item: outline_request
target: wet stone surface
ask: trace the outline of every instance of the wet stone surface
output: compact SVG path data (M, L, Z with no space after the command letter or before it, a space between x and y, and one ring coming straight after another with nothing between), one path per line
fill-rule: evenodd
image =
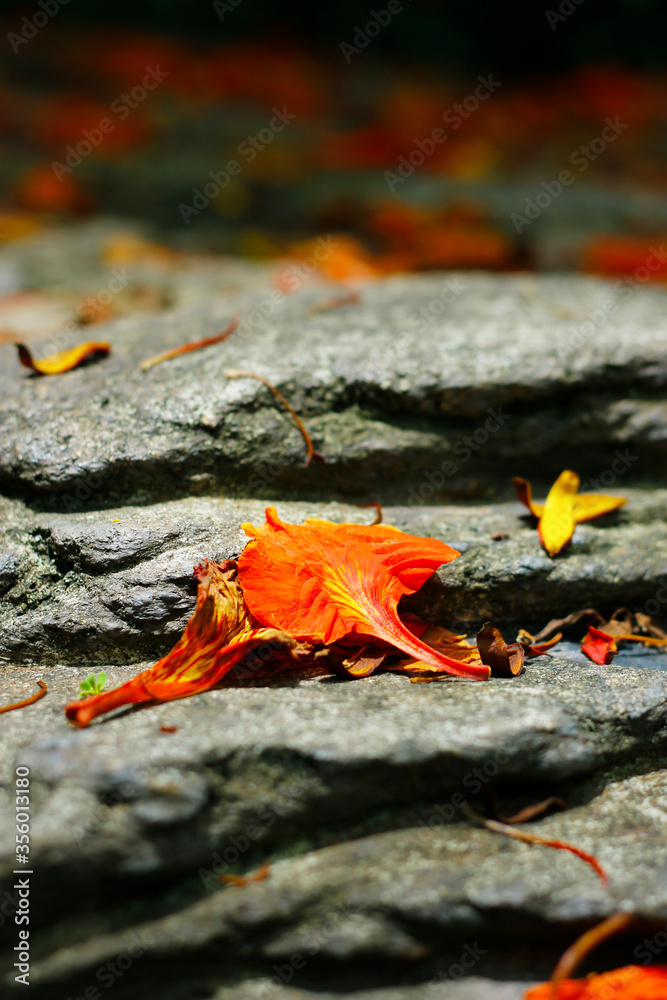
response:
M660 616L667 605L665 291L645 288L615 303L612 284L585 278L469 275L402 276L367 286L355 305L311 316L324 288L272 298L266 273L209 265L180 273L160 314L130 316L94 330L114 346L109 360L50 380L19 371L11 344L0 346L0 675L4 704L34 694L37 678L49 685L46 698L0 721L0 893L3 927L14 903L13 776L17 764L31 768L32 994L39 1000L65 1000L112 988L118 1000L443 1000L520 1000L529 983L547 978L561 951L585 928L619 909L635 909L653 930L667 926L666 776L667 654L634 646L603 667L586 660L572 634L551 656L530 661L518 679L417 684L392 673L349 682L312 671L269 678L231 673L223 688L187 700L118 713L81 732L68 726L63 710L89 671L105 667L112 688L170 650L195 606L194 564L237 556L245 545L242 522L261 523L268 501L295 524L310 516L369 524L375 512L358 505L380 500L386 524L445 541L462 553L403 605L428 620L473 634L490 618L512 639L518 625L535 632L553 617L592 605L605 615L622 606ZM610 517L578 526L570 547L552 561L541 548L532 518L512 495L512 475L533 479L538 498L566 466L580 472L583 490L627 496L628 504ZM594 852L610 876L607 886L576 856L506 839L470 822L460 806L488 810L491 789L508 812L555 794L569 807L531 823L532 831ZM254 381L226 380L227 368L246 368L268 377L294 404L329 462L304 468L304 440L268 391ZM230 341L141 373L140 361L169 347L218 332L239 311L245 323ZM28 283L61 282L64 263L40 242L10 260ZM635 939L600 954L601 968L637 960ZM7 996L20 995L12 973L13 953L2 939L0 978ZM219 875L252 873L268 860L269 877L240 887L221 884ZM62 244L71 261L103 237L92 230ZM92 263L79 280L98 280Z
M193 699L126 714L82 732L68 730L61 709L82 674L75 670L42 672L52 692L6 734L5 772L18 762L30 767L34 805L33 862L40 875L32 937L39 955L33 978L36 995L50 999L75 988L81 992L116 956L139 952L119 995L138 998L151 984L168 986L170 997L213 996L222 980L253 997L271 971L304 956L293 983L318 996L330 988L346 998L362 987L377 988L379 1000L401 981L408 999L419 984L449 984L462 955L475 955L470 972L494 981L544 979L563 945L580 929L622 908L633 908L656 929L667 924L667 850L663 833L667 806L667 772L661 769L667 737L667 677L662 673L541 658L517 680L419 685L389 674L351 683L318 676L300 682L228 688ZM466 803L485 810L484 794L493 787L506 811L556 792L569 806L530 825L530 830L595 853L610 878L607 887L585 863L568 853L512 841L469 823L458 810ZM220 886L219 874L253 871L270 859L270 877L242 888ZM482 983L458 984L462 997L484 996ZM521 997L517 982L498 987L498 998ZM6 856L4 885L11 891L13 857ZM77 898L76 910L63 913L61 901L69 893ZM25 670L11 671L11 687L18 689ZM132 671L118 667L111 679L115 684Z
M111 357L53 380L20 372L13 345L0 346L0 485L5 492L33 496L51 508L70 510L80 502L141 501L217 491L249 497L272 495L332 498L379 490L405 503L410 490L473 497L491 491L502 469L550 476L554 464L567 465L575 451L581 477L641 476L642 460L650 455L652 476L665 469L667 434L664 290L642 289L617 302L612 283L572 276L533 278L464 274L395 277L365 286L359 303L311 316L310 308L322 300L322 290L287 296L277 291L229 300L204 296L198 304L96 326L96 338L111 340ZM225 378L228 369L245 369L266 376L290 399L308 425L317 448L329 458L327 464L304 467L304 444L297 430L266 388L253 380ZM163 350L219 333L236 313L243 319L237 333L226 343L182 356L144 372L139 363ZM610 300L616 307L598 327L588 317Z

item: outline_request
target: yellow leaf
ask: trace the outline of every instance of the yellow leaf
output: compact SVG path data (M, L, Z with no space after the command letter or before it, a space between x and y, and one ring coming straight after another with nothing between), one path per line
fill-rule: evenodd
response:
M554 556L564 548L572 538L576 522L574 514L574 499L579 487L579 477L570 470L565 470L558 478L549 492L538 527L538 533L544 547L550 556Z
M46 375L60 374L70 371L89 359L108 355L111 349L109 343L95 342L87 342L74 348L55 353L39 361L34 359L28 347L20 343L16 344L20 361L22 365L39 374Z
M538 533L543 546L551 557L559 553L571 540L576 524L587 521L612 512L627 502L625 498L608 496L600 494L578 494L580 480L576 473L570 470L564 470L553 485L543 506L533 501L530 483L519 477L514 477L513 481L519 499L538 520Z

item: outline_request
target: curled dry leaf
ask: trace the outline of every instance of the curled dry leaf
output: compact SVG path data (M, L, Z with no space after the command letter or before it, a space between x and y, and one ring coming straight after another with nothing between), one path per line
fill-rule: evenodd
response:
M381 668L386 668L389 662L397 657L397 652L395 648L384 642L365 644L342 658L342 673L353 678L359 678L369 676Z
M639 632L656 638L667 639L667 633L663 630L655 619L642 612L635 612L632 617L633 623L633 631ZM617 611L612 618L619 613Z
M401 596L417 591L439 566L448 563L459 554L441 541L411 536L387 525L364 526L310 519L300 526L281 522L274 507L266 508L266 523L258 528L248 524L242 526L251 539L239 560L239 575L248 608L259 623L291 632L297 639L327 645L344 640L355 647L377 639L438 671L475 679L488 679L490 669L482 664L468 663L440 653L416 636L398 614L397 607Z
M602 623L604 619L595 609L590 608L574 612L563 618L553 619L542 629L532 637L532 642L539 644L551 639L555 633L562 633L581 622L598 625Z
M590 626L586 636L581 643L581 647L586 656L594 662L603 665L611 663L618 650L615 639L611 636L591 626Z
M503 677L514 677L521 673L523 666L525 654L523 646L518 643L507 645L497 627L487 621L477 635L477 646L482 662L490 667L492 676Z
M517 638L529 656L544 652L563 636L561 630L570 630L581 624L589 625L588 631L581 644L583 652L596 663L609 664L618 650L617 646L618 642L638 642L648 646L667 646L667 635L658 624L647 615L641 612L634 613L625 608L617 609L607 622L596 609L589 608L580 610L560 619L553 619L535 637L521 629Z
M238 582L236 564L230 560L219 565L209 560L194 570L199 582L196 610L186 625L184 633L171 651L153 666L114 690L70 703L66 708L67 720L80 727L85 727L96 717L119 707L138 703L170 701L203 692L218 684L227 673L254 648L262 646L275 651L294 648L296 644L290 635L272 628L261 628L248 611Z
M635 614L628 609L621 608L614 612L610 619L600 625L600 631L614 637L617 642L623 641L628 642L638 642L648 646L667 646L667 635L657 623L653 622L649 616L639 612Z
M216 344L226 341L236 331L241 318L237 316L233 318L225 329L219 334L177 347L166 351L150 358L141 363L141 369L145 371L160 363L178 356Z
M38 361L34 359L30 350L27 346L17 343L18 357L23 366L40 375L48 375L61 374L74 369L86 362L106 356L111 352L110 344L105 342L87 342L74 348L55 353Z
M28 706L36 702L45 696L48 690L46 683L38 679L37 684L39 688L38 692L27 698L13 703L7 706L0 707L0 714L8 712Z
M520 830L511 825L482 817L468 806L464 805L461 810L468 818L494 832L531 844L536 844L570 852L591 866L596 872L603 883L608 883L608 876L596 857L569 843L554 839L544 838L526 831Z
M598 494L578 494L580 480L576 473L570 470L565 470L554 483L543 505L537 504L533 501L530 483L519 477L515 477L513 481L520 501L538 518L538 533L542 544L549 555L553 557L565 548L572 538L576 524L584 522L610 513L626 503L626 499Z
M545 654L562 639L562 633L559 632L548 641L541 643L535 643L535 637L530 634L526 630L520 629L517 636L517 642L524 651L526 658L531 658Z
M425 623L405 616L404 620L410 629L427 645L439 653L465 664L472 665L481 669L483 664L478 648L467 641L467 636L463 634L457 634L443 627ZM413 674L428 673L430 677L415 677L414 680L430 680L443 678L442 672L434 670L433 666L423 660L401 659L393 669L406 673Z

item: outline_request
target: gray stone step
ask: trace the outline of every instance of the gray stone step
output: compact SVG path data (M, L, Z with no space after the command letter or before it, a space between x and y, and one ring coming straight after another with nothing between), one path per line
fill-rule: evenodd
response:
M40 1000L70 992L77 997L118 954L134 954L131 971L114 986L120 998L140 997L149 983L176 998L259 977L305 954L305 970L291 982L319 992L348 990L449 979L466 946L477 949L471 974L493 979L544 979L561 950L579 929L627 906L661 927L667 919L667 848L664 837L667 772L659 770L667 738L667 676L663 673L544 659L533 661L518 680L420 685L389 675L349 683L315 676L295 684L229 688L195 698L123 715L85 731L68 730L61 707L76 689L79 671L45 670L51 694L21 715L9 716L2 757L5 782L18 762L31 768L33 868L39 873L33 906L34 988ZM512 841L464 821L457 809L494 787L503 802L531 802L557 791L571 808L529 825L540 836L568 841L596 855L610 876L608 888L578 857ZM219 886L218 873L251 871L270 857L271 877L240 889ZM11 892L13 853L6 853L1 890ZM14 690L26 672L7 670ZM77 899L77 907L63 913L64 895ZM121 680L133 671L118 667L111 680ZM164 723L178 727L174 734L160 732Z
M19 368L12 345L0 346L0 487L6 492L42 497L42 502L68 511L80 501L95 507L112 497L123 502L215 491L246 496L276 495L333 498L375 491L402 503L426 481L442 495L481 495L503 471L549 476L574 460L582 476L613 478L624 454L629 477L665 478L667 447L667 410L662 395L667 371L665 294L662 289L620 289L613 283L572 276L535 278L471 274L395 277L365 286L360 304L309 316L321 291L286 296L277 291L225 301L205 298L200 305L150 316L134 316L94 330L96 339L109 338L114 348L110 359L58 377L36 378ZM223 373L230 368L248 369L267 377L287 396L304 419L328 464L304 467L304 445L299 432L265 387L251 380L228 380ZM237 312L243 324L229 342L183 356L142 373L139 363L162 350L218 333Z
M62 663L82 665L130 663L163 655L175 643L195 605L195 588L191 569L205 558L223 559L237 557L248 540L239 526L244 522L263 523L265 506L262 501L192 498L159 504L67 514L33 512L18 501L0 500L2 519L0 530L0 608L5 626L0 635L0 661L31 664ZM629 490L619 481L618 494L628 496L628 504L612 515L578 526L571 544L557 559L550 559L541 547L532 517L519 502L479 505L386 507L385 521L415 535L439 538L461 551L461 556L439 571L404 607L444 625L476 631L486 619L537 630L554 616L592 605L610 613L620 606L645 607L652 615L665 610L667 568L666 490ZM282 519L297 523L314 516L336 521L371 522L375 512L354 505L277 502ZM495 542L495 534L509 536Z

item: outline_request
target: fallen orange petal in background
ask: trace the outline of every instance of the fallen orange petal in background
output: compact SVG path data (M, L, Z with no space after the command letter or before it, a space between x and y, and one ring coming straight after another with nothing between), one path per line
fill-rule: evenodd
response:
M439 653L415 636L397 614L397 606L402 595L416 592L438 567L454 559L459 553L440 541L412 536L386 525L367 526L310 519L301 525L286 524L279 519L274 507L266 508L266 523L257 529L248 523L242 526L251 539L239 560L239 575L247 605L259 622L288 631L296 637L313 643L330 644L348 637L363 643L373 637L384 641L412 657L446 673L477 679L488 679L490 668L477 664L464 663Z
M110 344L102 342L88 342L68 350L61 351L37 361L33 357L28 347L22 344L16 344L20 361L23 366L41 375L61 374L74 369L83 363L98 357L107 356L111 350Z
M574 515L577 523L582 523L596 518L612 512L622 506L627 502L626 498L618 497L613 497L602 494L579 494L575 497L574 506Z
M586 636L581 643L581 647L586 656L594 662L602 665L611 663L618 650L614 637L603 632L590 625Z
M246 876L242 876L230 874L221 874L218 880L223 884L227 884L236 887L243 887L251 883L263 881L269 877L271 867L270 862L266 861L258 870Z
M95 204L92 195L87 191L72 177L64 175L59 178L50 164L32 167L23 175L15 193L17 203L22 207L30 210L42 212L61 212L84 213L93 209Z
M236 330L240 321L240 317L236 316L229 323L221 333L213 336L184 344L168 350L143 361L140 366L143 371L147 370L158 364L184 354L226 341Z
M595 274L629 276L639 269L647 276L640 279L656 282L667 282L667 265L662 250L656 251L664 239L664 234L653 239L640 237L610 235L594 239L584 247L582 257L582 269Z

